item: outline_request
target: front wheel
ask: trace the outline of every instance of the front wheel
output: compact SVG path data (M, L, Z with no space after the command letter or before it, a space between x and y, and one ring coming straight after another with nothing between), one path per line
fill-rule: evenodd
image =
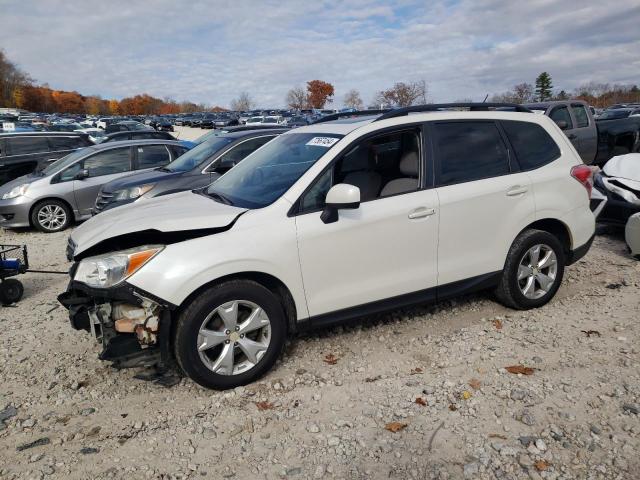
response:
M71 222L71 212L67 205L63 202L55 199L51 199L42 201L35 206L31 214L31 222L35 228L45 233L51 233L61 231L67 228Z
M562 281L565 263L565 254L561 243L557 237L545 231L531 229L526 230L517 237L509 251L503 272L501 281L495 291L496 296L500 302L509 307L522 310L540 307L550 301L556 293Z
M175 354L179 365L188 376L202 386L215 389L228 389L247 384L261 377L274 365L284 346L287 330L287 322L280 302L273 293L258 283L247 280L233 280L210 287L194 298L178 318L175 336Z

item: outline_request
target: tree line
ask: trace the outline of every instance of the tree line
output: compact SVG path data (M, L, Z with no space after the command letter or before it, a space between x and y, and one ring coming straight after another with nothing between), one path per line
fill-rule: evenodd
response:
M167 97L160 99L144 93L121 99L104 99L97 95L86 96L77 92L52 89L46 84L39 85L29 76L8 59L0 49L0 106L19 108L34 112L59 113L83 113L93 115L141 115L187 113L199 111L222 111L226 109L185 101L179 102ZM627 103L640 102L640 90L637 86L590 82L582 85L570 92L554 89L552 78L548 72L542 72L533 83L519 83L509 90L492 96L489 101L521 104L537 101L579 99L599 108L606 107L614 103ZM428 103L428 87L425 80L409 82L396 82L393 86L376 92L368 106L370 108L385 108L402 107ZM330 82L316 79L307 82L305 87L297 86L286 92L285 103L289 108L297 110L314 108L321 109L334 102L335 88ZM256 108L256 103L248 92L243 92L229 105L233 111L246 111ZM342 102L347 108L362 109L366 106L358 90L352 88L344 95Z
M74 91L68 91L53 89L46 84L38 85L28 74L24 72L8 59L2 50L0 50L0 106L7 107L13 107L34 112L55 113L65 113L99 115L139 115L162 114L203 111L221 111L226 109L219 107L210 107L201 103L197 104L189 101L178 102L170 98L160 99L147 94L141 94L119 100L113 99L104 99L97 95L86 96Z
M490 101L497 102L515 103L517 104L558 100L568 100L573 99L582 100L597 108L604 108L617 103L640 103L640 88L636 85L627 85L591 82L586 83L568 92L563 89L554 89L551 75L547 72L542 72L536 79L534 84L525 82L517 84L508 91L492 96Z

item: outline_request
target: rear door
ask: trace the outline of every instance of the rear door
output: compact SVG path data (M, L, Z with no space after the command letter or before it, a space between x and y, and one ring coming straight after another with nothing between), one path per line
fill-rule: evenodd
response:
M99 152L83 160L77 168L78 171L84 169L88 171L89 177L78 180L73 180L74 195L78 211L82 216L86 216L90 215L98 193L102 185L116 179L131 173L132 167L132 148L128 146L126 147L121 147Z
M502 270L508 249L520 230L535 219L535 204L530 180L527 174L519 171L517 164L512 159L500 127L493 121L473 121L435 122L431 124L434 138L436 187L440 206L440 215L438 253L438 289L461 280L479 281L486 275Z
M557 124L558 124L568 138L586 163L588 160L589 162L593 159L586 159L582 156L579 132L580 128L577 128L573 115L567 105L559 105L552 108L549 113L549 117ZM565 126L561 126L562 122L564 122Z
M597 128L593 119L589 114L585 106L579 103L572 103L570 108L574 123L574 127L573 131L567 133L568 138L570 139L584 162L588 164L592 163L595 158L597 151Z

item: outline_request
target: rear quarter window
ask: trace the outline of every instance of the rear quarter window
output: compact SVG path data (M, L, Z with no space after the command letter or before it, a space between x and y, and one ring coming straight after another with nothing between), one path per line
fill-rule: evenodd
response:
M556 143L544 129L539 125L535 123L515 121L502 121L501 123L514 150L515 155L522 170L530 170L538 168L547 164L560 157L560 150Z

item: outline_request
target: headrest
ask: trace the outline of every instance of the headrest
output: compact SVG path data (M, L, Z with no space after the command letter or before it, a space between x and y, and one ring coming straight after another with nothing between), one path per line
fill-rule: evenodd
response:
M415 151L411 151L404 154L399 163L399 168L402 174L412 177L418 177L418 155Z

